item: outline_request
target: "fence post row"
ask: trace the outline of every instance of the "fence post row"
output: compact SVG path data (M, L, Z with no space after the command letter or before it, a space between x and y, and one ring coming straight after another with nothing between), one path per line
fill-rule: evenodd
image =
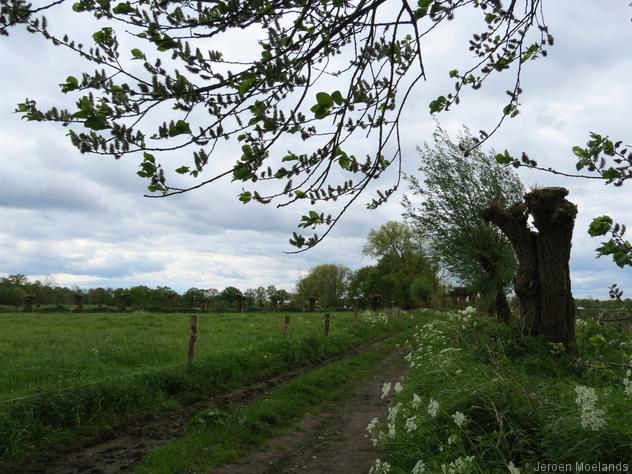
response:
M199 316L195 315L191 317L190 329L191 329L189 342L188 355L188 365L191 366L195 360L196 352L196 345L198 337L198 317Z

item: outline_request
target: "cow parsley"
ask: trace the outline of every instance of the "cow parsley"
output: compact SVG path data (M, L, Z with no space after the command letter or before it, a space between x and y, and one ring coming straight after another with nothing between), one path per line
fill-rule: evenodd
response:
M452 415L452 417L455 423L458 427L462 427L466 419L465 415L462 412L458 411Z
M600 409L595 406L597 401L597 396L594 388L579 385L575 389L576 395L576 403L581 407L581 423L583 428L589 428L595 432L605 425L604 410Z
M416 430L418 426L417 423L416 417L412 416L414 417L407 418L404 427L407 433L410 433Z
M439 403L433 399L431 399L429 403L428 408L427 410L429 415L433 418L436 417L439 409Z
M391 389L391 383L389 382L385 382L382 387L382 392L381 397L382 399L386 398L389 394Z
M423 461L419 460L412 469L411 474L424 474L426 471L426 467Z
M369 474L387 474L391 472L391 467L389 463L385 461L381 461L380 459L376 459L375 463L374 463L369 472Z

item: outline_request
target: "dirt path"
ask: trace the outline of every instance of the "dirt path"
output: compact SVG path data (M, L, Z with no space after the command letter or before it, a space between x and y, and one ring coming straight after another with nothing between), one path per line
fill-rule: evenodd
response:
M389 354L368 378L361 381L353 391L352 395L337 407L323 413L305 415L298 425L286 433L270 441L266 447L238 463L210 470L211 474L281 474L292 473L321 474L367 474L378 453L371 443L366 430L369 421L375 417L383 418L386 414L388 402L381 399L381 389L384 382L401 380L405 373L406 367L401 353L396 351Z
M386 336L374 341L363 345L345 354L340 354L320 363L299 368L253 384L247 387L200 401L171 412L140 420L118 428L97 438L91 439L79 444L56 448L44 453L30 464L20 467L20 474L113 474L130 470L137 463L153 448L160 445L183 436L186 424L194 414L209 408L221 409L234 404L240 405L264 396L274 388L295 377L337 360L367 351L386 338Z

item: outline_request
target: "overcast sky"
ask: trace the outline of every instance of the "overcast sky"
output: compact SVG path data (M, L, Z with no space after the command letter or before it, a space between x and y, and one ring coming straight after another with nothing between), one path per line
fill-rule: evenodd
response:
M242 289L272 284L292 290L298 277L319 263L339 263L355 269L372 262L360 253L369 230L401 215L400 201L405 187L386 205L375 211L367 211L361 198L325 241L313 249L298 255L283 254L303 209L276 209L271 206L243 205L236 199L241 187L224 183L170 199L150 200L142 197L147 183L136 176L137 159L114 160L82 155L71 146L62 128L50 124L26 123L13 113L16 104L28 96L53 105L66 76L93 69L74 57L26 33L17 31L8 38L0 37L0 145L0 276L17 273L63 285L125 287L139 284L171 286L176 289L236 286ZM632 76L632 8L623 0L600 1L558 0L544 2L545 16L556 41L547 58L530 63L523 77L522 113L506 124L487 146L517 154L524 151L544 165L573 172L572 145L585 143L589 131L605 132L619 139L632 140L630 80ZM594 250L600 243L585 233L591 218L606 213L622 223L632 224L632 192L629 185L617 188L585 180L566 179L523 169L519 174L526 185L564 185L579 208L571 262L573 290L576 296L607 297L607 286L618 281L624 289L632 289L632 271L619 269L607 259L596 260ZM420 163L415 148L430 139L435 124L428 112L428 102L450 88L447 71L472 60L467 49L468 36L473 30L467 17L458 18L425 45L428 82L420 85L409 102L402 121L404 172L415 173ZM454 134L464 125L475 131L492 127L507 97L503 91L511 86L500 79L489 88L467 94L459 107L438 117L443 127ZM49 16L54 31L80 31L85 25L76 24L77 16L67 14L70 2ZM237 147L223 149L233 162L239 155ZM362 151L364 144L356 140L348 148Z

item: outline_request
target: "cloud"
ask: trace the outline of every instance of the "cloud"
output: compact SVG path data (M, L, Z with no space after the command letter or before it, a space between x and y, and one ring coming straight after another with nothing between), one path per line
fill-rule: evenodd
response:
M291 289L298 276L319 263L339 263L355 269L372 262L360 253L369 230L401 215L399 201L407 189L404 182L388 204L372 212L364 207L370 196L361 196L323 243L308 252L287 256L288 240L306 206L302 205L278 209L272 205L242 204L236 200L242 185L226 180L185 195L164 199L142 198L147 183L136 176L140 157L127 156L119 160L81 155L69 143L63 129L52 124L24 123L12 110L27 96L52 106L60 100L58 84L85 69L85 64L60 48L48 47L37 37L18 31L0 42L0 54L6 74L0 75L0 144L0 274L27 273L35 278L53 274L58 284L89 286L167 285L180 290L191 286L220 288L230 285L244 288L272 284ZM524 151L543 165L574 172L571 145L584 143L590 130L604 131L622 139L629 137L629 88L625 78L632 76L632 61L624 56L631 12L624 4L607 6L563 0L546 4L547 19L557 42L546 59L525 64L522 114L506 123L485 146L518 154ZM570 198L579 208L571 262L573 285L576 295L606 296L605 288L615 281L630 281L630 270L620 270L607 260L593 258L600 239L591 239L585 232L592 217L608 212L619 222L632 222L632 208L620 204L632 198L627 187L619 188L539 172L520 170L519 174L527 185L563 185L570 189ZM460 13L454 22L443 27L425 48L428 79L411 95L402 123L403 171L416 174L420 163L416 147L431 139L435 123L428 113L428 102L453 88L447 73L456 65L471 64L474 59L466 46L474 19ZM463 103L450 112L439 115L442 126L453 134L466 124L474 131L492 128L500 116L512 78L506 73L479 91L464 93ZM239 152L232 143L222 143L210 164L209 172L238 159ZM358 157L371 151L372 142L359 137L347 143ZM60 30L69 29L68 18L77 19L65 6L51 24ZM174 153L165 158L173 169L191 158ZM76 29L86 37L95 25L88 20ZM240 40L228 44L234 53L242 53ZM396 170L389 170L384 182L395 183ZM70 94L61 100L70 105L77 99ZM369 188L374 193L382 180ZM280 151L290 142L280 142Z

